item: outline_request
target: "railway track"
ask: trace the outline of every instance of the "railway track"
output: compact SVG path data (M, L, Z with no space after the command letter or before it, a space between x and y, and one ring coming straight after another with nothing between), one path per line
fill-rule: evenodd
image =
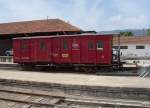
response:
M93 98L77 96L60 95L59 93L52 93L44 91L35 90L25 89L16 88L3 86L0 87L4 89L0 89L0 100L9 103L11 103L9 108L48 108L106 108L104 107L111 108L150 108L150 102L146 101L140 101L120 99L116 99L100 98Z

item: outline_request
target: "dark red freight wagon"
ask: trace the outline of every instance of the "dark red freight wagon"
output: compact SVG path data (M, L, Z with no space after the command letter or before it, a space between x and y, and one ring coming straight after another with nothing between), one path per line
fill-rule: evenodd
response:
M97 67L108 66L112 66L113 64L112 39L112 35L95 35L97 34L90 35L83 34L79 35L72 35L52 36L47 36L29 37L17 38L13 39L14 60L15 63L19 63L19 64L27 66L45 65L54 66L76 66L81 67L92 66Z

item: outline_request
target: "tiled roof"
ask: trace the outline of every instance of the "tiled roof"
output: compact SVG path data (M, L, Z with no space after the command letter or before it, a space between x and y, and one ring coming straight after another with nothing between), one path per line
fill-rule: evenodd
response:
M27 33L45 32L61 32L63 31L68 32L66 31L72 32L81 31L81 29L70 24L59 19L50 19L46 20L39 20L27 21L19 22L5 23L1 23L0 26L0 34L12 34Z
M120 44L150 44L150 36L137 36L127 37L121 36L120 39ZM114 37L113 40L113 44L118 44L118 37Z

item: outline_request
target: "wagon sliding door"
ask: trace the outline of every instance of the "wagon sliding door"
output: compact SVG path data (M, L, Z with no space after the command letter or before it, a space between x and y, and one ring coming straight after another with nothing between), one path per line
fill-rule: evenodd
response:
M87 57L88 63L92 63L90 64L96 63L96 59L95 56L96 58L95 47L95 43L93 38L89 38L89 41L87 43L87 48L88 46L87 51L88 49Z
M70 63L71 61L70 57L71 58L70 52L71 50L70 51L71 47L70 49L71 45L70 47L71 42L69 37L65 37L61 38L61 63Z
M37 42L37 45L38 52L37 53L37 58L38 62L47 63L51 61L51 54L50 56L51 52L51 44L50 39L44 38L42 39L41 38L37 39L38 44Z
M60 38L52 38L52 59L53 63L60 64L61 62L60 54L61 52L61 43L60 45L61 41Z
M97 63L99 63L103 64L104 62L104 49L105 51L104 46L104 41L102 40L97 40L96 43L96 53Z
M104 64L108 64L106 65L111 64L112 54L111 43L110 39L112 38L107 39L109 38L104 39L106 38L102 39L104 40L97 40L96 44L97 54L97 63Z
M14 39L13 42L13 56L14 62L19 62L21 58L21 49L20 46L21 48L20 44L21 44L20 40Z
M72 43L71 48L72 46L71 50L72 48L71 53L72 53L71 56L72 63L80 63L80 38L76 37L72 37Z
M96 50L95 45L96 47L95 43L94 38L89 36L88 37L84 37L82 38L81 47L82 51L81 49L81 61L82 63L91 64L96 63L96 55L95 50L96 52L95 48Z
M22 62L30 62L30 56L31 58L30 53L30 43L31 45L30 40L26 39L21 40L21 44L20 42L21 46L20 49L21 47L20 51L21 57Z

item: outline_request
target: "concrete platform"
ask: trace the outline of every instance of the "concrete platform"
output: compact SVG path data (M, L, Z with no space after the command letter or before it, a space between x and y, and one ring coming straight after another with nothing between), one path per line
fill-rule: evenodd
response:
M91 96L98 97L104 97L119 98L128 99L145 100L149 100L150 98L150 79L148 78L127 77L116 77L104 76L100 76L84 74L63 73L43 73L26 71L8 70L0 70L0 84L12 85L12 86L16 85L19 86L33 87L31 88L50 90L63 92L66 93L77 95Z
M81 85L96 86L101 86L118 87L124 87L141 88L150 88L150 78L146 78L130 77L123 77L105 76L100 76L85 74L66 73L50 73L32 72L28 71L6 70L0 70L0 79L10 79L15 80L28 81L39 82L52 83L77 85Z

